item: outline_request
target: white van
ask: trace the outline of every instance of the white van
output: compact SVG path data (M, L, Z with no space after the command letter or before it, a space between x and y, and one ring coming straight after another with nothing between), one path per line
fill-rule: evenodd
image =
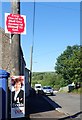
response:
M35 84L35 87L34 88L36 92L43 90L42 89L42 85L40 84Z

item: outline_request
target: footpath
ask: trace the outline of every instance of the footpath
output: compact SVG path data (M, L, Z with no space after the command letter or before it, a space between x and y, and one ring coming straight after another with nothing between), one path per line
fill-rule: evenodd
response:
M64 113L61 113L56 110L55 107L54 108L52 104L49 99L48 101L48 98L46 99L44 99L44 96L40 94L35 94L33 95L32 95L27 98L26 105L25 104L26 108L25 112L26 110L26 115L25 116L27 117L21 118L17 118L17 119L18 120L23 120L21 119L26 120L48 120L48 118L51 119L49 118L54 118L50 120L60 120L62 118L66 117ZM56 103L56 106L57 107L60 107L58 106L57 105ZM16 120L16 117L15 119L11 119L13 120ZM55 118L52 117L55 116ZM52 112L53 111L55 112Z
M33 120L37 119L37 120L42 118L42 120L49 119L47 118L52 118L58 120L60 120L56 118L61 118L66 117L64 113L62 113L58 112L52 104L50 100L47 99L49 98L45 99L44 100L44 96L40 94L35 94L37 95L34 95L30 97L29 98L27 102L27 112L26 110L27 114L28 115L29 115L30 120L32 120L33 118ZM56 103L56 107L60 107L57 105ZM53 118L54 115L55 118Z

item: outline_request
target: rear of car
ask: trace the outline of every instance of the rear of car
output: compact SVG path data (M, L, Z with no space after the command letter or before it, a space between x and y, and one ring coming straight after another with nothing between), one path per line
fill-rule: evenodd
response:
M41 84L35 84L35 89L36 93L41 92L42 91L42 87Z
M44 94L48 94L53 95L53 91L52 87L48 86L44 86L43 89Z

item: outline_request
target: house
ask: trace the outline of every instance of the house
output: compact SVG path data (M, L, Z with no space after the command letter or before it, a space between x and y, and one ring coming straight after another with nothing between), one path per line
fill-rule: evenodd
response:
M28 86L29 86L29 87L25 87L26 91L27 91L27 95L29 95L29 92L28 94L30 87L30 74L30 70L26 68L26 63L24 58L23 53L20 42L20 38L19 37L21 36L17 35L12 35L12 39L11 40L10 34L6 34L4 30L4 28L3 30L0 26L0 69L6 70L9 74L10 72L10 77L15 75L16 76L21 75L25 76L25 85ZM11 83L11 79L9 77L8 84L9 88L11 86L10 81Z

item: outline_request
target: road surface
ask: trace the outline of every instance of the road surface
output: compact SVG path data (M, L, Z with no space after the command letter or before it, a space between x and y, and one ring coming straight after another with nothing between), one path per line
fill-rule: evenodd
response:
M27 102L28 103L27 108L27 113L30 114L30 119L35 118L39 118L37 120L40 118L46 118L44 119L50 118L54 118L58 120L60 118L62 118L66 116L65 114L60 112L56 110L55 109L46 99L43 99L45 98L41 95L37 95L39 94L35 95L34 95L29 98ZM56 105L58 106L57 103Z
M82 111L80 109L80 99L81 101L80 95L76 94L66 93L56 93L56 95L54 96L50 96L48 97L52 100L51 104L55 107L56 107L56 109L57 110L66 114L67 115L71 115L69 116L80 118L80 116L82 113ZM55 105L54 103L56 103L61 107L57 107Z

